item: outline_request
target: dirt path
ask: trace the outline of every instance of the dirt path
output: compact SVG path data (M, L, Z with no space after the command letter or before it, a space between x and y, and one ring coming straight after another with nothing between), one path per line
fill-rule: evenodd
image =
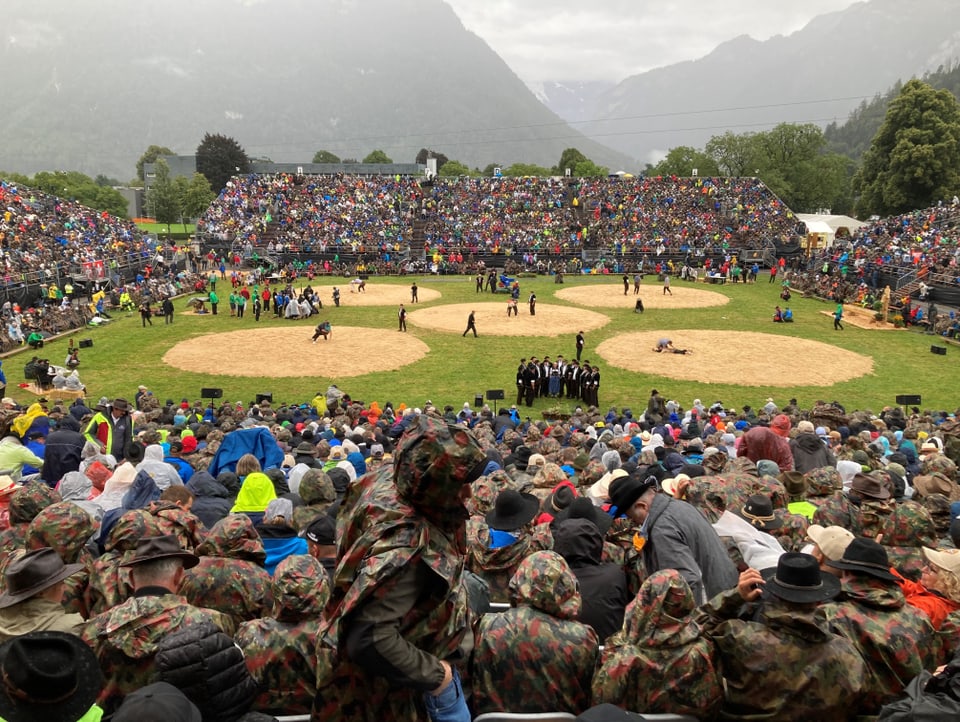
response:
M311 343L314 325L301 324L290 328L268 328L208 334L178 343L163 356L164 363L190 372L249 377L287 377L318 376L339 378L358 376L377 371L395 370L419 360L430 350L426 344L412 335L394 332L390 340L389 353L384 352L384 330L360 327L334 326L329 340L318 339L315 345ZM277 355L257 352L267 348L284 348L288 362L277 362Z
M648 277L651 282L641 284L639 297L647 309L669 309L700 308L726 305L730 299L723 294L711 291L683 286L671 286L672 295L662 293L662 285L656 282L652 277ZM610 283L585 285L566 288L557 292L556 297L570 302L592 307L622 308L633 309L637 298L633 293L632 280L628 294L624 295L622 282L611 278Z
M596 351L610 365L628 370L684 380L751 386L795 387L812 385L827 386L873 373L873 362L871 358L820 342L754 332L729 332L680 329L668 332L646 332L623 334L602 342ZM676 347L692 350L688 355L657 353L652 351L658 340L668 336Z
M518 316L507 316L507 296L504 294L502 303L480 303L444 305L421 309L408 313L408 324L439 331L463 333L470 311L474 311L478 335L513 336L557 336L566 334L573 336L580 330L594 330L607 324L611 320L605 315L579 308L538 303L535 316L531 316L526 302L518 302Z

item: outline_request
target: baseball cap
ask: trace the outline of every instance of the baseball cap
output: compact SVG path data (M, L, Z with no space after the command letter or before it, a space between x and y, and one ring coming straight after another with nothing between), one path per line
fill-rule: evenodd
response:
M305 534L306 538L311 542L322 545L335 545L336 541L336 523L335 519L327 514L323 514L308 525Z
M842 558L847 547L855 537L853 533L843 527L835 526L824 526L813 524L808 527L807 536L814 542L829 561L834 561Z

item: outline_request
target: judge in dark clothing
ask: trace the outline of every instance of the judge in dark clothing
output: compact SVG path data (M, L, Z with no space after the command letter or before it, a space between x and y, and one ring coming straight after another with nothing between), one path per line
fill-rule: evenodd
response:
M610 636L621 629L626 606L630 600L626 576L621 565L601 562L603 547L603 535L593 521L581 518L569 518L558 522L553 528L554 550L564 558L579 581L582 604L578 620L591 626L596 632L601 644Z
M58 428L47 436L45 444L44 464L41 470L41 479L51 486L56 486L66 473L79 470L81 455L86 440L80 431L80 424L72 415L66 415L61 418Z

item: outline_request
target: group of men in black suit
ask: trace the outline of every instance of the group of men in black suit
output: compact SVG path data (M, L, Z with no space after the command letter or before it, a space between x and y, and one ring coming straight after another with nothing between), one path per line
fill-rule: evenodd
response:
M516 405L524 403L529 407L533 405L534 399L538 397L563 398L579 400L588 405L598 406L598 392L600 381L600 372L598 366L591 366L588 359L581 364L578 360L566 361L561 354L554 362L546 355L542 361L533 356L529 361L521 358L516 375L517 396Z

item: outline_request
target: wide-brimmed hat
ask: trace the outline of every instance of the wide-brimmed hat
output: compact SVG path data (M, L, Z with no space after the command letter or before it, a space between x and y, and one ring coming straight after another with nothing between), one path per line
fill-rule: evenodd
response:
M679 473L675 477L666 479L661 483L662 490L671 496L679 499L679 485L681 481L690 481L691 477L684 473Z
M84 569L84 564L73 564L65 565L57 552L48 546L28 552L9 564L4 574L5 590L0 596L0 609L6 608L27 599Z
M329 460L334 461L341 461L346 459L346 450L342 446L338 445L331 448L329 455Z
M134 557L128 561L119 565L123 567L131 567L136 565L161 559L177 558L182 560L184 569L191 569L199 563L199 558L192 553L182 549L176 535L164 535L160 536L145 537L139 540L136 548Z
M807 530L807 536L817 545L824 556L830 561L842 558L847 547L856 536L847 529L839 526L829 526L825 527L817 524L811 524Z
M929 474L915 476L912 483L917 494L921 497L926 497L937 492L951 499L955 492L955 486L946 476L939 472L934 472Z
M544 513L555 515L568 507L577 496L575 491L569 484L562 484L545 499L542 507Z
M889 491L879 479L870 475L861 472L856 474L852 480L851 489L856 495L870 499L881 500L889 499L890 495Z
M490 528L502 531L514 531L521 528L535 517L539 509L540 503L538 498L532 494L522 493L511 489L507 489L500 492L495 501L494 509L486 514L485 519Z
M660 486L657 477L651 474L641 473L637 473L623 478L616 479L611 485L609 491L611 504L616 507L618 514L626 514L629 510L640 497L651 489L656 489Z
M313 444L309 442L301 442L296 446L295 450L296 454L304 454L312 456L317 456L317 447Z
M114 399L111 405L114 410L125 411L130 411L130 406L129 402L125 399L117 397L119 398Z
M784 522L774 514L772 500L763 494L750 495L743 507L735 513L756 528L763 531L768 531L780 528Z
M841 569L869 575L879 579L891 582L897 582L897 578L890 571L890 566L887 553L883 546L872 539L858 537L852 540L840 559L830 561L828 565Z
M0 717L9 722L74 722L84 716L96 700L103 686L103 679L98 660L92 649L78 637L64 632L42 631L18 636L0 645L0 676L4 682L0 686Z
M137 464L142 461L143 461L145 452L145 445L135 441L127 445L124 451L124 458L132 464Z
M840 592L840 583L838 578L831 574L821 572L818 562L812 555L796 552L788 552L780 556L776 567L760 571L765 581L765 592L785 601L796 603L816 603L834 598Z
M798 471L793 470L781 472L777 478L783 485L790 496L801 496L805 494L807 486L804 473Z

